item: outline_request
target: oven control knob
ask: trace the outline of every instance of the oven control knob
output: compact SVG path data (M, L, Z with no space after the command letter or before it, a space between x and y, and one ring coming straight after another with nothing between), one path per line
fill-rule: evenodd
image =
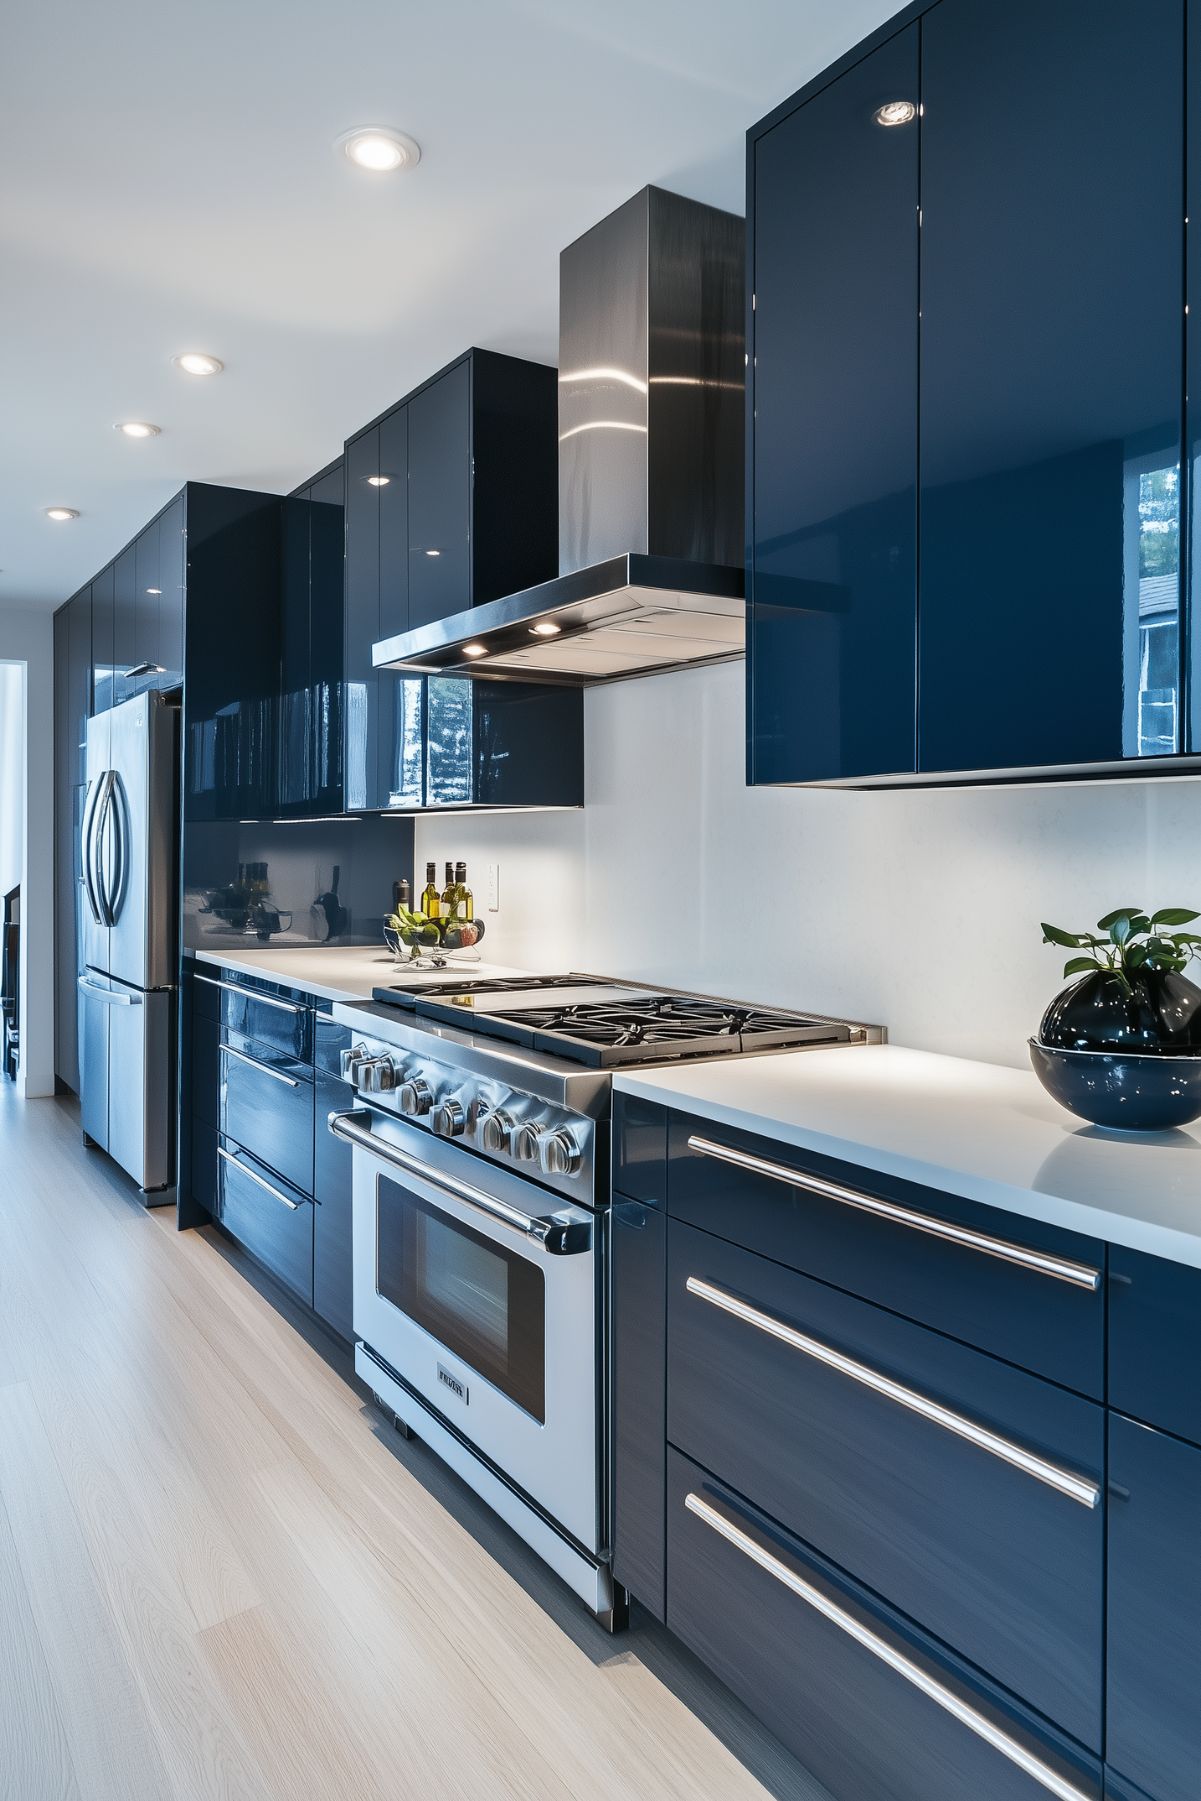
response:
M400 1085L398 1095L400 1111L407 1116L420 1116L429 1112L433 1103L433 1094L428 1084L420 1077L407 1080Z
M365 1044L360 1042L340 1052L340 1072L343 1080L353 1083L356 1079L358 1067L369 1060L369 1053Z
M531 1162L537 1159L540 1135L540 1129L535 1125L527 1123L522 1125L512 1134L510 1145L512 1155L519 1161Z
M494 1155L509 1150L515 1123L513 1116L503 1109L494 1109L484 1116L480 1131L481 1142L484 1149Z
M563 1127L542 1131L537 1140L538 1158L542 1172L548 1175L571 1175L580 1164L581 1154L579 1148L572 1134Z
M360 1066L359 1072L359 1085L363 1090L376 1093L391 1092L396 1088L399 1075L399 1069L391 1057L385 1055L370 1060Z
M464 1132L467 1121L466 1111L460 1102L453 1099L448 1099L435 1108L431 1116L431 1126L436 1135L446 1138L457 1137Z

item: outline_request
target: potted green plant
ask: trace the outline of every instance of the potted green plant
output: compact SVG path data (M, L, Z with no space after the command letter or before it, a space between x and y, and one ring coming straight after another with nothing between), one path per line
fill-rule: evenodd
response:
M1043 923L1043 941L1075 952L1065 963L1063 975L1079 977L1053 999L1030 1046L1032 1062L1044 1085L1063 1104L1094 1123L1146 1131L1181 1124L1201 1114L1201 989L1183 973L1201 946L1201 935L1189 929L1201 915L1184 907L1166 907L1151 914L1137 907L1121 907L1103 916L1094 931L1072 932Z

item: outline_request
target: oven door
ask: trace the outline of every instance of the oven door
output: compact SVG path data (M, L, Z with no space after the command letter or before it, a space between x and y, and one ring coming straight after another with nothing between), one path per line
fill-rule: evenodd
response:
M355 1333L467 1441L588 1551L600 1551L598 1302L601 1224L590 1210L561 1202L536 1186L381 1113L359 1110L331 1117L330 1127L353 1146L353 1320Z

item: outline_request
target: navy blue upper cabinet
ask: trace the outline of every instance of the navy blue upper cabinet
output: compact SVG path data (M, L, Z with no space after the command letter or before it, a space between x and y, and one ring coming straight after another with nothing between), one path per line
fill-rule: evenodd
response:
M160 590L157 611L156 656L159 672L155 679L157 687L168 688L179 686L183 678L183 649L186 578L186 529L184 496L180 493L158 517L158 583Z
M373 808L379 803L378 752L378 680L371 659L372 644L378 634L380 613L380 428L375 425L348 442L345 449L345 632L344 649L345 801L347 809Z
M376 477L379 512L379 630L382 637L407 630L410 616L409 579L409 492L411 483L409 456L409 407L403 403L381 420L378 429L378 466Z
M1126 0L949 0L922 20L919 764L922 771L993 770L1096 763L1173 753L1178 744L1180 415L1182 388L1182 13L1180 0L1133 8Z
M1194 622L1199 616L1199 582L1201 578L1201 507L1197 505L1196 474L1201 456L1201 314L1201 234L1197 222L1201 217L1201 130L1194 127L1186 131L1186 210L1192 222L1187 234L1186 284L1193 301L1186 315L1186 365L1189 376L1186 422L1189 478L1185 485L1191 516L1191 552L1186 560L1189 571L1190 603L1185 615ZM1186 120L1201 121L1201 0L1187 0ZM1198 679L1201 639L1190 633L1186 695L1188 699L1187 748L1193 754L1201 753L1201 683Z
M417 393L406 407L408 428L408 626L393 625L392 630L412 629L460 611L472 604L471 563L470 367L464 360Z
M342 811L343 537L343 462L339 462L285 500L282 507L280 688L279 711L279 813L293 816L319 816Z
M750 544L748 645L751 782L816 781L913 770L915 750L914 664L919 132L918 127L919 29L913 24L753 142L748 190L753 228L754 455L750 462ZM914 105L914 119L890 129L876 122L877 109L895 101Z

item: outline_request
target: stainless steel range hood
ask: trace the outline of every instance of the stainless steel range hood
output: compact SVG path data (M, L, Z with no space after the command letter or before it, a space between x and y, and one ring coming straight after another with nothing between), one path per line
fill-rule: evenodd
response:
M744 224L740 217L648 187L566 249L560 260L559 494L560 576L375 645L372 660L380 668L586 684L743 655Z

